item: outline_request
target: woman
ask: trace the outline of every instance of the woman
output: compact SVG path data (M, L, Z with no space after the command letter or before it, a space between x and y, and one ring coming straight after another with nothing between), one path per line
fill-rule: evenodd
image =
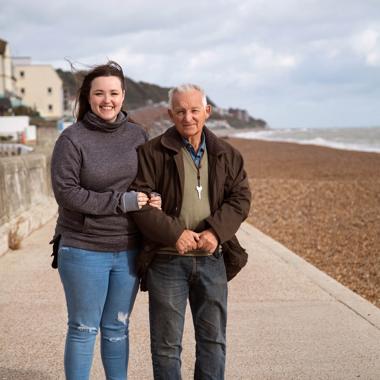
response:
M68 312L68 326L64 362L66 378L70 380L88 379L92 362L95 339L99 328L101 332L101 355L107 379L126 379L127 373L129 344L128 337L128 323L138 288L138 280L134 265L138 247L138 231L128 215L128 211L135 211L148 203L155 207L160 207L160 197L152 195L150 199L143 193L126 191L137 174L137 157L136 148L147 140L145 132L135 124L128 121L127 114L121 110L125 94L125 85L123 71L117 63L111 61L104 65L97 66L85 75L78 96L77 122L65 130L57 140L52 157L52 185L59 208L59 213L54 240L56 244L59 239L58 268L65 293Z

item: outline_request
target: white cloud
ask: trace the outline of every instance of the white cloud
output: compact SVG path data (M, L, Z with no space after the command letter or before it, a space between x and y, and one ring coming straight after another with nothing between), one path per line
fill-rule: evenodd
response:
M355 51L365 59L366 63L370 66L380 66L380 27L378 28L369 28L353 36L352 41L353 47Z
M77 2L73 0L58 2L43 0L0 0L0 38L8 40L14 55L31 56L35 62L48 62L69 69L64 57L83 64L96 64L112 58L122 64L127 74L132 78L168 86L188 81L200 83L219 106L246 107L256 117L267 119L274 126L297 124L327 125L340 118L341 109L345 109L345 120L363 124L380 118L378 112L373 112L380 96L380 9L378 0L255 0L197 0L182 3L172 0L151 1L109 0L105 3L99 0Z
M242 49L245 54L250 61L254 66L255 69L269 70L284 69L291 69L296 67L297 61L296 56L289 53L276 52L276 51L270 48L261 46L258 44L254 43L247 46Z

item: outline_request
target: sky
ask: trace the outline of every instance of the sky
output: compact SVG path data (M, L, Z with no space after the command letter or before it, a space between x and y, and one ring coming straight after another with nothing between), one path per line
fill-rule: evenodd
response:
M112 60L121 64L127 76L137 81L144 81L168 87L189 82L201 85L214 103L223 108L231 107L247 109L253 117L264 119L273 128L380 126L380 0L196 0L183 2L172 0L155 1L103 0L82 1L74 0L57 1L49 0L0 0L0 37L8 42L13 56L32 57L32 63L49 63L57 68L70 69L67 58L79 68Z

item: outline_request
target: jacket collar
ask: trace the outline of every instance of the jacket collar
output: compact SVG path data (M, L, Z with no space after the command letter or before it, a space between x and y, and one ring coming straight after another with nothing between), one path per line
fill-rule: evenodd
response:
M175 127L173 126L166 131L161 137L161 142L162 146L177 153L182 149L183 145L182 137L177 131ZM218 137L205 126L204 126L203 130L205 134L206 145L208 154L215 155L219 155L225 153L225 147L220 142Z

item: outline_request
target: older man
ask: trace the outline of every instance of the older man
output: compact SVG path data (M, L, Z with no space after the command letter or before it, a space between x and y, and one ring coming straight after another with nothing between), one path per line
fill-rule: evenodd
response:
M137 190L149 194L156 191L162 195L162 211L148 206L135 213L134 218L141 231L148 241L139 257L140 266L149 295L149 305L152 361L155 379L181 379L181 346L187 301L190 305L194 323L196 347L195 379L223 379L225 366L227 305L227 275L221 245L234 241L234 246L240 248L234 235L249 212L251 196L242 158L238 151L216 136L204 126L211 113L211 106L207 104L205 92L198 85L186 84L172 89L169 93L169 115L175 126L139 148L139 171L133 187Z

